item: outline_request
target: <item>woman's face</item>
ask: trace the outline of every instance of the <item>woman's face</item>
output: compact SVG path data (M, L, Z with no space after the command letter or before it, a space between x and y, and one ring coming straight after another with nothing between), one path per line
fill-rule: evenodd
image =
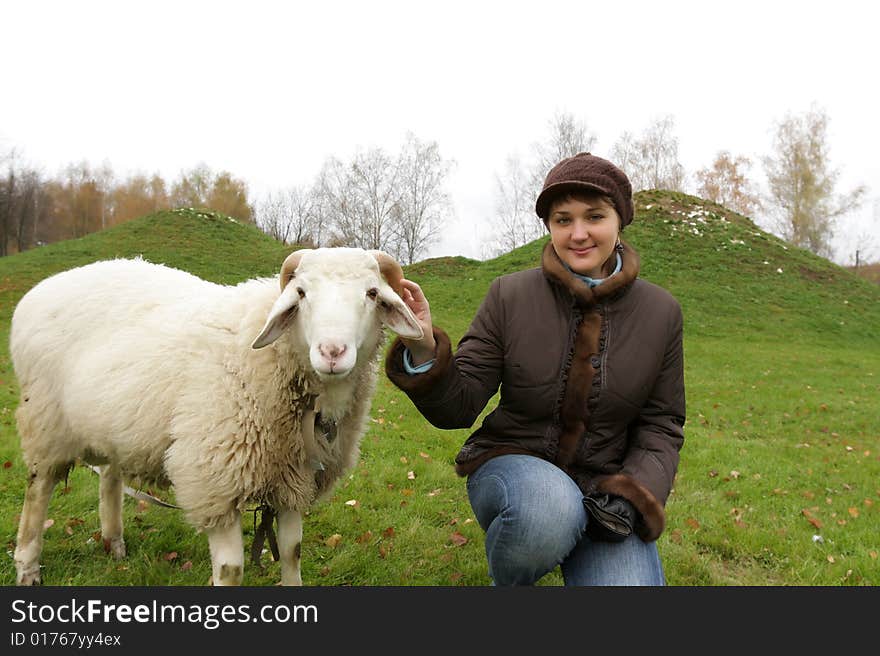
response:
M552 244L559 258L576 273L594 278L603 278L603 266L614 250L619 232L620 220L615 208L599 197L579 199L572 198L559 200L553 203L548 220Z

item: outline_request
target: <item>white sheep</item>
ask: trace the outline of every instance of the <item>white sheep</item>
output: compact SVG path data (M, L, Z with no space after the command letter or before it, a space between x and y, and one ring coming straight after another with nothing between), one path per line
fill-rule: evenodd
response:
M255 503L269 503L277 512L282 584L300 585L301 514L356 463L377 378L383 324L402 336L421 337L422 329L399 295L402 269L389 255L378 251L338 248L295 251L282 264L280 295L277 278L254 279L235 286L216 285L185 272L137 259L104 261L60 273L39 283L20 300L12 318L10 351L22 393L16 417L29 478L14 553L18 584L39 584L43 526L52 490L77 458L101 466L99 515L105 548L119 559L125 555L122 521L123 480L173 487L189 522L208 535L214 584L240 585L243 572L242 510Z

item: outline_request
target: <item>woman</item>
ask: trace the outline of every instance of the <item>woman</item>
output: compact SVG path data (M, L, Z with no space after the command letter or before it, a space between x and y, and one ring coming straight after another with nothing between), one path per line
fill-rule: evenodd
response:
M468 477L467 490L476 517L485 531L489 574L496 585L530 585L560 564L565 585L663 585L665 581L655 541L665 526L664 508L677 468L685 418L681 308L667 291L638 278L639 256L618 235L633 219L632 187L626 175L609 161L584 152L558 163L549 173L536 202L536 212L550 231L550 241L543 250L541 267L496 278L454 356L447 333L432 324L429 304L417 283L404 280L404 299L421 323L426 336L420 341L396 339L386 359L386 373L433 425L442 428L469 428L500 386L500 403L465 443L456 458L456 472Z

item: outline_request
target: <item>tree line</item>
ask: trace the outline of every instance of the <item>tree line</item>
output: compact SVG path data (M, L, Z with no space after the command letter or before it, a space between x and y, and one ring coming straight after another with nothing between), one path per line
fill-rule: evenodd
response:
M5 157L5 174L0 181L0 256L27 250L33 247L86 235L156 211L184 207L212 208L243 221L253 222L253 211L249 203L246 183L225 171L215 172L203 164L183 172L170 184L159 175L133 174L119 181L108 163L96 168L85 162L69 165L56 176L47 177L37 168L24 163L17 152L11 151Z
M760 159L769 189L763 191L752 177L753 162L749 157L724 150L717 153L712 163L694 173L692 184L696 195L723 205L758 222L796 246L830 259L836 219L861 206L867 191L863 185L841 193L836 189L840 171L832 166L827 136L829 117L823 110L815 107L802 114L790 114L773 125L774 136L770 153ZM501 224L484 243L484 254L496 255L525 244L544 234L545 227L535 219L534 203L549 169L561 159L586 151L594 151L597 139L585 120L578 119L571 113L563 111L548 121L546 134L541 141L533 143L526 158L517 153L508 155L501 173L496 173L495 212ZM605 156L625 171L631 179L633 190L661 189L685 192L689 177L679 159L674 117L664 116L654 120L640 135L624 131ZM857 236L863 256L876 250L875 237L863 234Z
M397 153L378 147L357 150L348 161L329 156L311 181L251 198L246 183L225 171L215 172L202 163L168 184L160 175L135 174L119 181L108 164L95 168L84 162L69 166L53 178L44 177L38 169L25 165L17 152L0 155L6 173L0 180L0 256L59 240L77 237L159 210L186 207L210 208L255 225L284 243L317 246L353 246L387 251L406 264L424 257L455 213L446 184L455 162L442 156L438 144L408 133ZM832 167L827 138L829 117L815 106L803 114L787 116L775 123L772 151L761 159L769 188L763 192L751 176L753 161L743 155L720 150L711 164L693 173L691 184L697 195L755 219L793 244L830 258L836 219L861 205L867 190L863 187L837 192L839 170ZM583 151L594 151L598 139L584 120L564 111L549 119L545 136L531 146L525 156L511 152L495 175L494 210L482 247L486 256L510 251L545 234L534 213L534 201L550 168L559 160ZM658 117L639 134L624 132L605 155L629 174L635 192L646 188L685 191L690 179L679 160L674 117ZM873 236L859 235L863 258L874 254Z

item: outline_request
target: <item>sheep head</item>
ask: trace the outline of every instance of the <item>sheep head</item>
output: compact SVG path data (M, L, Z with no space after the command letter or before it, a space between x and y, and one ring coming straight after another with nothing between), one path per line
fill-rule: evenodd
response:
M289 255L282 266L280 277L281 293L271 309L263 329L251 346L256 349L269 345L290 329L308 350L311 365L319 375L331 377L347 375L356 364L359 352L367 345L372 349L378 342L380 335L379 326L384 325L403 337L418 339L424 334L415 317L400 297L402 273L400 265L386 252L347 248L301 249Z

